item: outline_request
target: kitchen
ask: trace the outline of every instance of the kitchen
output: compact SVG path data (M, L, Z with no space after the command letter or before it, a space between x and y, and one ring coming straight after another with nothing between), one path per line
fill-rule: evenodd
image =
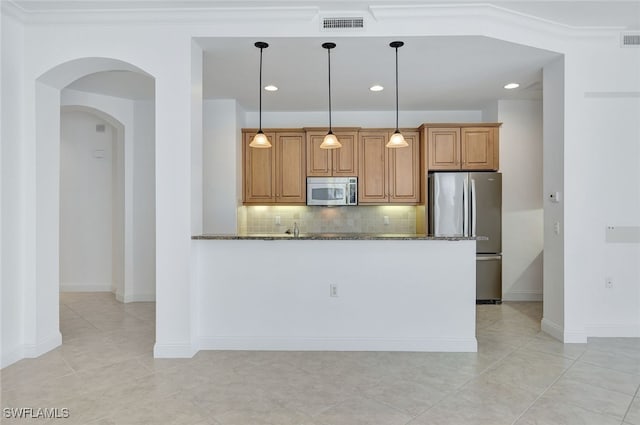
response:
M305 249L312 249L314 253L308 255L326 258L330 250L331 254L347 249L355 260L359 253L353 251L363 250L364 246L369 246L374 241L350 241L341 240L330 243L322 238L320 234L331 233L342 239L349 238L349 239L365 237L369 238L371 234L401 234L401 236L413 235L426 233L426 210L424 206L424 198L420 197L421 202L414 199L413 202L401 202L397 205L391 204L381 205L380 201L374 201L373 205L369 206L365 203L360 202L358 206L329 208L325 207L304 206L304 202L297 201L281 204L275 203L273 198L263 198L261 202L259 197L246 203L247 193L243 190L242 181L247 181L246 168L242 166L245 160L242 155L242 150L236 144L236 164L223 164L215 159L221 147L215 144L214 140L218 139L220 134L226 135L221 137L233 137L237 139L243 139L245 156L256 150L260 154L261 149L250 150L247 146L250 139L251 129L245 131L246 137L240 130L249 127L246 123L251 122L256 124L259 120L258 111L243 111L243 105L235 101L227 99L222 100L208 99L205 103L205 116L210 117L211 121L205 120L205 140L210 139L213 143L205 142L204 151L204 159L211 158L210 163L208 159L203 166L204 170L205 181L212 182L218 181L223 175L235 174L238 178L235 188L217 186L219 190L215 194L215 202L213 202L214 196L209 197L205 190L204 197L204 226L205 234L227 235L227 238L234 238L234 234L247 235L253 238L255 234L260 234L259 238L267 235L269 239L277 239L281 237L288 237L285 231L293 229L294 223L297 223L303 236L310 235L314 243L313 248L304 245ZM507 125L506 147L501 133L500 135L500 143L495 145L499 147L505 157L509 159L505 166L504 161L500 161L500 166L515 178L527 183L533 189L524 194L517 194L512 198L512 194L522 191L507 184L510 191L505 204L507 210L516 206L522 197L538 198L528 202L538 205L537 210L528 215L534 217L534 225L530 226L533 237L532 243L518 253L518 242L507 239L510 252L517 254L510 258L514 259L520 256L527 258L533 256L533 263L537 257L541 257L542 242L541 237L541 215L542 211L541 178L541 116L540 87L538 83L537 90L529 91L528 96L534 98L516 101L511 104L503 102L500 114L507 115L511 109L519 113L512 113L512 124ZM279 96L288 83L288 78L277 76L281 69L271 70L271 76L267 71L267 66L275 67L282 62L285 58L267 59L269 54L278 55L278 53L269 50L274 48L274 43L270 39L271 46L264 51L265 59L265 80L263 85L276 79L278 83L274 85L279 86L279 92L264 92L262 122L266 132L271 128L276 128L280 131L290 131L292 135L296 133L304 132L308 135L306 145L308 151L304 163L308 167L306 176L310 176L309 171L311 162L309 158L310 142L310 137L320 138L326 131L327 112L300 111L288 112L273 111L274 103L278 104L280 109L287 111L287 107L282 107L274 96ZM346 111L336 108L337 99L349 102L354 102L352 92L348 97L343 93L344 85L342 91L334 88L333 121L340 124L336 128L336 133L348 134L353 141L354 135L356 141L359 130L366 135L369 125L374 128L379 128L381 122L387 122L392 126L394 118L393 110L386 112L376 111ZM400 110L400 120L403 125L403 133L417 135L416 142L421 138L419 126L427 122L438 123L480 123L484 120L491 122L485 118L492 116L489 111L473 110L470 106L468 110L456 110L448 111L426 110L422 111L406 110ZM363 44L381 46L382 52L376 52L377 56L384 54L384 47L389 51L387 57L389 64L389 69L385 69L385 85L387 89L387 101L389 102L384 109L393 108L393 51L388 46L388 40L371 40L366 43L356 44L357 40L347 39L342 39L338 45L348 49L364 50ZM530 275L524 285L520 282L521 286L520 290L516 287L512 294L508 294L512 300L541 300L541 263L535 264L528 263L527 267L534 270ZM322 64L322 60L326 61L326 57L320 46L315 46L318 41L298 40L277 40L275 46L285 43L288 48L282 50L291 51L294 47L301 51L308 51L314 46L316 47L315 58L308 52L302 62L311 62L325 73L323 78L326 78L326 63ZM243 49L242 58L239 62L243 66L235 65L236 69L241 68L245 70L253 65L254 70L257 64L258 52L244 38L239 43L235 40L227 40L224 44L224 49ZM314 264L307 264L307 269L301 266L302 259L288 261L283 253L271 258L271 264L283 264L276 267L278 274L288 274L288 270L295 269L299 275L308 275L308 268L313 269ZM318 282L308 290L318 297L318 302L335 301L329 298L330 283L335 280L329 278L322 282ZM421 101L414 93L423 93L427 89L412 88L409 94L401 89L400 104L404 95L412 98L406 102L410 104L426 107L437 104L436 100ZM344 60L346 55L338 56L333 51L332 64L335 68L332 71L333 82L344 80L346 76L341 76L335 69L352 69L353 64L339 64L339 59ZM316 102L314 109L320 110L326 106L326 87L321 84L316 85L321 87L315 89L319 95L306 98L306 102ZM417 263L424 262L424 258L440 258L431 253L432 247L422 245L419 249L423 254L422 260L417 260ZM441 51L434 46L425 46L426 41L419 39L411 39L415 50L419 44L418 50L430 48L436 51ZM247 97L246 101L256 106L258 94L251 84L251 89L246 93ZM454 268L450 263L452 259L460 258L460 254L449 253L441 262L441 264L449 264L449 275ZM515 267L507 265L507 277L513 282L522 278L516 271L512 271ZM289 249L281 244L291 241L269 241L276 245L266 250L268 255L275 250ZM269 299L268 305L286 306L288 300L295 304L295 300L290 300L278 290L278 292L286 299L278 301ZM484 45L476 45L468 49L478 49L485 53L489 51L495 51L496 46ZM349 284L338 284L338 292L347 296L352 288ZM220 189L228 199L226 212L222 213L222 208L220 204ZM223 86L215 88L224 92L218 96L225 98L230 97L239 98L238 94L228 94ZM514 220L507 211L506 215L510 220L509 225L523 227L522 220ZM261 280L258 276L247 276L243 278L234 277L233 280L245 282L253 280ZM359 292L364 295L377 285L372 284L370 288L359 288L350 295L354 296ZM401 49L400 59L413 63L416 59L408 56L412 53L404 53ZM466 297L467 311L473 311L473 295ZM402 60L400 64L401 75L414 83L416 77L411 72L408 77L406 71L402 75ZM237 319L224 321L220 317L210 318L210 322L222 323L237 322ZM357 280L376 282L377 276L359 276ZM451 313L458 318L469 316L452 307ZM198 249L212 250L207 244L213 241L202 241ZM237 207L237 214L229 213L236 210L231 208L231 202L235 206L242 202L244 194L245 204ZM504 54L513 56L516 52L509 50L513 45L501 46L506 48ZM417 298L428 299L434 299L433 294L423 293ZM450 299L451 306L456 303L454 295L450 295L438 299ZM393 241L385 240L378 242L386 244L407 243L402 241ZM235 334L231 329L219 329L217 333ZM419 187L424 189L424 197L426 197L426 181L420 181ZM379 98L369 97L365 101L381 103ZM330 304L323 308L317 307L321 313L325 313L328 309L332 308ZM212 59L205 55L205 63L213 67ZM430 272L435 278L440 272L430 267ZM410 276L418 276L425 272L414 270ZM277 279L263 275L262 278L270 282ZM540 57L549 61L550 55L545 57L546 53L540 53ZM211 88L207 89L205 84L205 93L217 93ZM340 272L336 270L336 275L349 275L348 271ZM377 312L385 310L384 303L378 306ZM289 291L297 292L292 285L287 291L283 290L285 295ZM244 306L234 304L236 310L242 311ZM371 329L359 329L358 332L366 334ZM429 319L422 316L421 321L434 321L433 317ZM456 43L458 48L465 43L458 39ZM425 141L428 126L424 126L423 131ZM349 301L351 306L357 305L357 301L353 299ZM522 251L527 249L538 252L531 254ZM218 347L217 343L211 342L209 346L213 348ZM207 270L204 274L215 273L217 270ZM260 250L265 246L258 244L255 249ZM404 294L405 299L412 299L415 297ZM294 84L301 84L292 76L288 76L294 80ZM380 293L373 298L385 298ZM248 85L251 77L256 78L257 69L253 76L249 76ZM218 72L224 74L224 69L217 68ZM260 270L268 270L266 263ZM465 101L459 100L460 104L467 106ZM348 248L338 245L334 244L348 244ZM209 41L212 45L210 50L214 50L213 41ZM410 245L414 246L419 242L413 241ZM396 334L401 335L402 331L395 330ZM426 160L426 157L421 157L419 162ZM331 334L328 330L324 329L325 334ZM540 77L540 75L533 73L533 77ZM227 148L226 146L224 154L228 156ZM436 250L443 250L438 244ZM270 105L271 110L267 110L266 105ZM363 258L364 262L355 264L368 264ZM347 300L337 300L344 304ZM496 127L496 124L489 124L490 127ZM437 241L429 241L428 244L433 244ZM493 116L498 118L497 110ZM298 242L308 244L307 240ZM519 161L523 161L529 165L524 165ZM384 264L384 260L380 260L379 264ZM231 279L231 270L227 276ZM467 329L473 328L473 322ZM356 124L361 128L353 128ZM403 327L397 323L398 329ZM503 93L507 92L500 86ZM215 53L209 53L212 58ZM228 220L226 224L222 218ZM387 244L384 248L391 248ZM358 311L353 307L351 311ZM454 349L450 345L447 349ZM371 46L365 49L372 50ZM354 242L359 244L353 247ZM230 246L221 249L227 250ZM536 162L538 169L534 168ZM254 287L251 292L256 292ZM334 51L338 52L338 46ZM375 59L379 62L379 56ZM361 105L359 109L365 109ZM440 128L443 125L435 125ZM222 253L216 253L217 257ZM282 93L283 97L288 94ZM449 39L448 43L453 43ZM269 127L265 124L269 122ZM468 126L473 124L463 124ZM539 285L538 289L534 285ZM473 287L471 291L475 293ZM262 293L259 289L257 293ZM341 322L349 321L345 319ZM353 174L358 175L357 171ZM466 51L462 53L470 53ZM442 97L438 99L442 101ZM538 267L539 271L535 271Z
M200 284L191 280L192 236L205 233L236 234L242 211L240 129L258 126L257 112L231 97L217 98L202 94L202 53L210 50L206 40L214 43L242 36L250 45L265 34L277 38L285 34L314 38L318 44L330 38L318 30L319 19L329 11L326 7L281 9L265 18L263 10L206 10L206 15L216 25L202 25L201 13L190 13L193 25L167 24L167 28L155 28L114 21L114 25L68 26L64 13L47 15L33 25L23 26L20 19L34 14L5 1L3 65L24 64L3 74L3 99L14 107L2 109L4 132L18 141L3 151L3 182L12 182L10 191L3 191L3 211L8 222L2 241L23 249L2 251L11 258L3 263L3 288L7 282L7 302L23 298L23 310L3 309L3 319L16 325L3 347L15 358L43 353L60 343L57 312L59 240L57 215L59 195L58 162L42 160L59 156L58 137L61 93L69 83L92 72L129 70L151 77L156 89L151 109L155 114L155 229L154 252L158 314L156 356L191 355L197 350L198 333L197 312L207 307L196 302ZM468 39L502 40L558 53L556 58L544 66L544 124L541 130L540 103L506 99L468 110L458 97L451 105L439 103L422 112L402 109L400 127L416 127L425 122L501 122L501 169L506 177L508 163L523 174L505 180L505 191L517 194L513 205L504 207L503 225L519 230L503 246L506 263L509 246L521 247L533 236L521 222L541 224L540 199L558 191L564 196L558 205L544 200L544 330L562 341L585 342L588 335L612 336L627 335L638 326L633 261L634 248L608 243L601 234L608 225L637 223L637 204L612 182L634 181L637 97L637 50L620 48L621 27L576 27L540 17L489 5L412 5L402 8L376 4L361 11L368 26L365 32L348 32L337 39L381 37L398 34L394 26L401 22L404 35L434 39L444 36L465 46ZM279 111L265 104L265 128L327 127L326 104L304 112ZM386 98L382 110L336 110L335 126L388 127L394 100ZM522 277L538 277L540 249L515 255L512 279L506 269L502 280L516 282ZM539 139L544 141L544 196L533 196L537 190L520 190L520 183L533 181L530 175L540 176ZM483 70L466 65L453 69L448 79L464 74L480 77ZM234 68L237 74L252 73L247 81L255 80L255 50L246 67ZM235 47L218 58L214 75L228 59L243 51ZM603 276L617 277L617 290L604 289ZM595 202L585 209L584 204L597 189L605 202ZM540 292L524 288L518 296L539 296ZM613 151L602 140L612 140L617 150ZM432 92L423 92L422 99L435 99ZM315 83L303 83L305 90L314 90ZM519 161L504 161L507 156L519 157ZM325 67L323 56L319 56L319 69ZM323 99L326 93L321 92L313 99ZM554 223L561 225L556 236ZM347 105L345 98L335 104Z
M541 115L540 86L514 94L502 88L494 94L503 96L498 114L498 101L490 101L483 110L477 104L483 104L485 95L475 87L489 85L480 81L466 83L462 90L432 88L416 70L425 66L417 60L428 60L434 53L423 59L412 57L423 52L436 51L439 61L449 63L453 52L468 57L474 50L480 56L503 51L495 57L487 57L489 63L505 63L505 57L524 56L529 61L543 61L548 59L547 53L489 40L474 41L445 38L434 40L417 38L408 40L400 52L400 124L416 131L422 123L457 123L506 122L500 129L500 168L507 176L504 201L506 234L506 251L515 250L512 258L523 263L505 271L507 298L511 300L541 300L541 287L535 289L530 282L519 282L520 287L510 288L519 279L527 261L535 261L543 246L540 233L542 201ZM214 75L231 76L230 69L245 69L247 88L235 94L217 78L211 78L205 86L204 123L205 142L203 171L206 184L203 193L203 232L209 234L284 233L297 219L302 233L424 233L414 218L426 217L414 199L412 205L397 203L367 207L361 202L359 207L329 211L325 208L286 205L269 202L250 202L243 206L241 129L258 124L258 93L251 81L257 79L258 51L245 39L226 40L218 47L210 40L212 53L205 55L205 69L214 68L219 71ZM315 127L309 131L326 132L327 119L326 66L325 52L315 40L280 40L265 51L264 79L281 85L279 92L264 92L263 125L270 128L294 128ZM333 122L345 132L351 126L379 128L381 123L394 124L393 53L386 40L361 42L357 39L343 39L333 53ZM361 74L351 72L354 63L345 63L354 51L364 51L358 61L385 54L388 62L384 72L387 91L343 95L344 88L354 85ZM322 71L313 71L323 84L316 84L307 76L309 87L304 86L289 69L280 67L286 53L294 49L304 55L303 62ZM235 64L226 64L222 70L213 62L214 49L224 49L219 55L226 57L229 50L241 50ZM527 237L532 243L531 251L523 251L518 242L508 236L524 228L532 228ZM292 99L287 87L291 83L295 88L311 95L302 100ZM538 71L532 70L526 72L526 78L539 79ZM236 175L235 186L217 182L227 182L230 175ZM528 97L532 99L510 101L508 97ZM238 139L233 147L221 140ZM368 104L379 110L362 111ZM226 159L235 154L235 163ZM252 110L245 110L243 105L252 105ZM344 110L343 102L354 111ZM380 78L380 71L369 79ZM408 70L401 65L412 64ZM460 91L469 93L467 99ZM509 290L516 290L510 298Z

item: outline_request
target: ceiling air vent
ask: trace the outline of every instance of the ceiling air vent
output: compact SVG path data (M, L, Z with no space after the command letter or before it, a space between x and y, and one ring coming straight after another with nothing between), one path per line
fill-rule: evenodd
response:
M322 30L347 29L364 29L364 17L328 17L322 20Z
M640 33L622 33L621 36L621 47L640 47Z

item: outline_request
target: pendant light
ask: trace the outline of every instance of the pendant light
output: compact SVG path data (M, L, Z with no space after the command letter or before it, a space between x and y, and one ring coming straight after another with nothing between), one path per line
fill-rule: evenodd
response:
M399 130L398 123L398 48L403 46L405 44L401 41L395 41L390 43L390 47L395 48L395 74L396 78L395 82L396 94L396 127L394 132L386 145L387 148L394 148L407 147L408 145L402 134Z
M324 138L320 146L321 149L332 149L341 148L342 146L332 131L331 110L331 70L330 53L331 49L336 47L335 43L328 42L321 44L323 48L327 49L328 59L328 84L329 92L328 90L329 108L329 130L327 134Z
M260 60L259 83L259 130L250 143L249 146L253 148L271 148L272 146L267 137L263 132L261 126L262 92L262 63L263 49L267 48L268 44L265 42L256 42L254 45L255 47L260 49Z

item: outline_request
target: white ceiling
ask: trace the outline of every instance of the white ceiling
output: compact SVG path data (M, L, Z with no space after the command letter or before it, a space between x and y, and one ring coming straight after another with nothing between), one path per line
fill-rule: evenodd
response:
M541 68L555 57L556 53L483 37L404 37L405 46L399 49L399 87L400 109L405 110L479 109L498 99L541 99ZM355 37L334 39L328 38L264 38L271 46L263 51L263 85L274 84L280 89L276 92L263 92L263 109L273 111L314 111L326 109L328 104L328 76L327 51L320 46L325 41L335 41L337 46L332 52L332 105L335 110L389 110L395 108L395 50L389 47L390 38ZM258 110L259 50L253 45L256 40L249 38L208 38L199 41L205 51L204 68L204 94L206 99L237 99L242 107L250 111ZM154 83L151 78L126 71L93 73L67 86L71 89L131 99L151 99L154 95ZM505 84L513 81L520 83L521 88L509 91L502 88ZM386 88L381 92L371 92L368 87L378 83Z
M541 68L558 55L554 53L483 37L403 37L405 45L399 49L399 88L400 110L458 109L480 109L493 100L509 98L541 99ZM328 72L327 51L320 45L326 41L334 41L338 46L331 51L332 105L335 110L387 110L395 108L395 50L388 46L395 38L354 37L337 39L327 38L299 38L261 39L271 44L263 53L263 85L274 84L280 89L276 92L263 92L263 108L273 111L310 111L326 109L328 104ZM256 40L247 38L201 39L205 54L205 98L235 98L246 110L258 110L259 50L252 45ZM513 80L520 83L521 89L509 91L502 87ZM369 87L378 83L386 88L381 92L370 92Z
M259 50L252 45L256 41L267 41L271 46L264 51L263 85L274 84L280 88L276 93L263 92L263 109L275 111L322 110L327 108L327 53L320 45L327 40L338 44L332 52L332 103L335 110L388 110L394 108L394 50L387 45L396 38L360 37L327 37L320 38L208 38L199 40L205 52L204 65L204 98L234 98L249 111L258 109L258 76ZM556 53L483 37L404 37L405 46L399 49L400 110L449 109L479 109L498 99L541 99L541 68L555 57ZM640 28L640 1L584 1L498 1L491 5L568 26ZM322 9L363 8L373 4L390 4L392 0L374 0L341 2L328 0L236 1L158 1L154 0L122 1L57 0L27 1L14 1L24 11L107 10L158 10L227 7L318 6ZM150 78L127 72L111 72L90 75L71 84L68 88L132 99L153 99L154 83ZM447 2L404 0L393 4L426 4ZM503 89L504 84L513 81L520 83L521 88L511 91ZM367 90L371 84L382 84L386 89L378 94ZM473 0L464 3L480 3Z

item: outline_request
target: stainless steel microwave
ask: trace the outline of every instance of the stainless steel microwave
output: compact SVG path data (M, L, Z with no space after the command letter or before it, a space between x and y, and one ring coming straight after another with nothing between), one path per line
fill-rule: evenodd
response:
M307 177L307 205L333 206L348 205L357 205L357 177Z

